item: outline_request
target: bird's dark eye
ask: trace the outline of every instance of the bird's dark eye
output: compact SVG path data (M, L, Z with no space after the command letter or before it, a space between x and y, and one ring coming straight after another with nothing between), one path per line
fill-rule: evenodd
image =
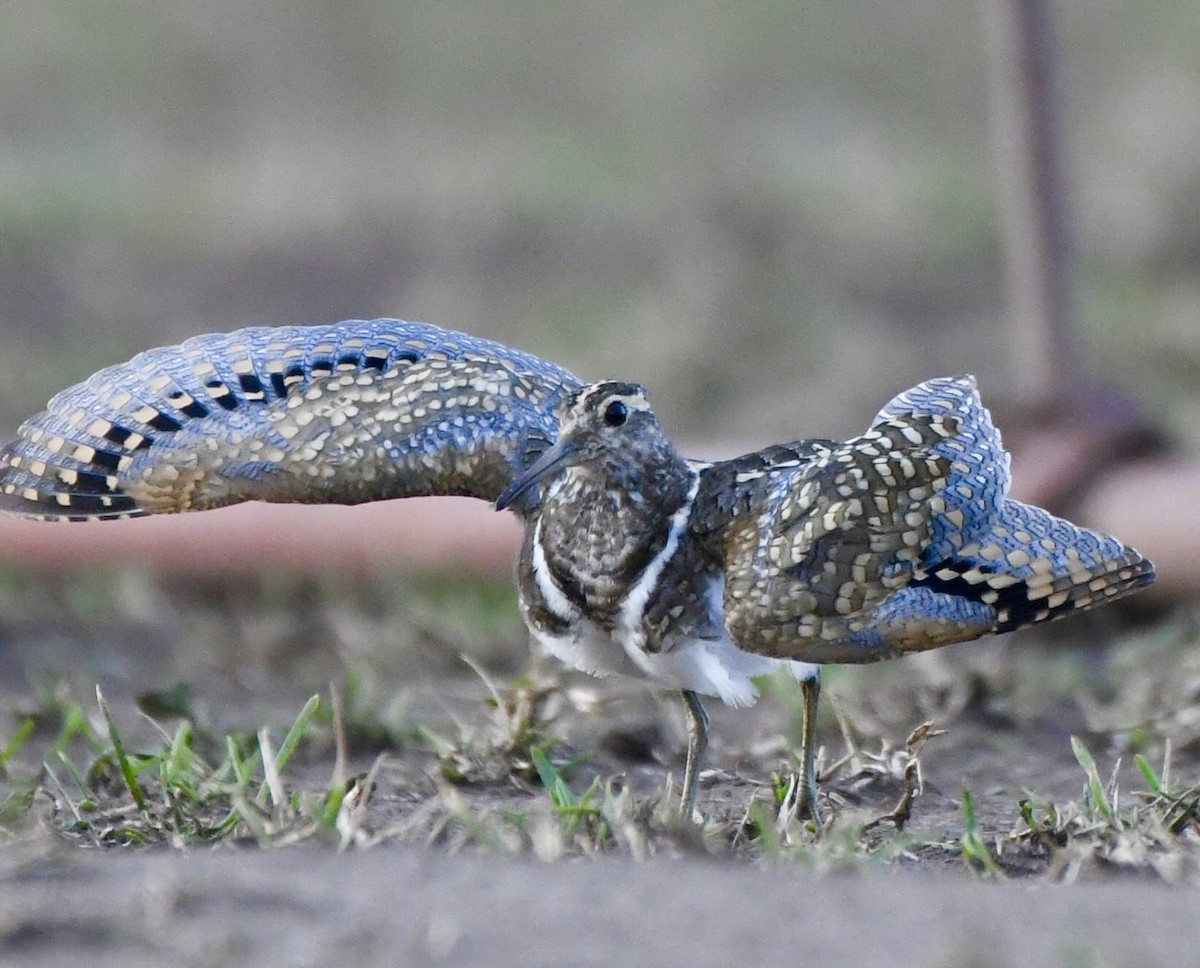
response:
M624 403L618 400L614 400L607 405L604 412L604 420L607 425L611 427L620 427L626 423L628 416L628 408Z

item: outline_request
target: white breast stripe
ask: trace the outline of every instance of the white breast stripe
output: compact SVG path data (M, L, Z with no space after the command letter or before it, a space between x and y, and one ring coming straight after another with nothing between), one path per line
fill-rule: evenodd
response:
M576 607L567 597L556 583L548 567L541 541L541 528L542 522L539 515L532 539L532 569L536 585L542 595L547 607L556 617L565 622L571 622L579 617L580 613Z
M692 482L684 501L672 516L667 540L663 547L642 572L636 583L630 590L620 614L620 623L629 638L626 644L627 649L632 644L639 649L643 648L645 634L641 626L647 604L666 565L676 551L688 523L700 482L700 475L692 470Z

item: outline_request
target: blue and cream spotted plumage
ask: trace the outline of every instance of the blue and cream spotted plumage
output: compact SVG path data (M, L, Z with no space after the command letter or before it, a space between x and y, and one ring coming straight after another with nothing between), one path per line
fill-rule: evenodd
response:
M56 396L0 455L0 511L50 519L99 519L212 508L245 500L348 504L435 492L494 497L517 465L546 448L557 432L556 406L580 381L561 368L493 342L419 323L375 319L321 327L254 328L196 337L180 345L153 349L105 370Z
M880 412L865 435L824 449L807 463L778 476L753 520L748 516L730 522L728 535L726 621L736 640L756 639L764 653L818 662L870 661L1012 630L1103 602L1150 581L1151 564L1116 540L1008 498L1009 458L970 377L933 379L899 395Z
M1009 459L970 378L932 379L892 399L862 436L846 441L802 440L712 464L680 457L636 385L610 382L585 385L560 367L493 342L423 324L383 319L321 327L255 328L201 337L141 354L57 395L0 453L0 512L44 520L100 520L212 508L247 500L344 504L426 494L469 494L514 509L526 527L517 573L522 612L534 636L562 660L591 673L629 672L683 692L691 729L681 805L690 817L708 730L699 694L746 706L757 696L753 678L783 666L799 681L806 704L801 809L817 816L813 731L820 663L871 661L1008 631L1110 601L1153 580L1152 564L1118 541L1008 498Z

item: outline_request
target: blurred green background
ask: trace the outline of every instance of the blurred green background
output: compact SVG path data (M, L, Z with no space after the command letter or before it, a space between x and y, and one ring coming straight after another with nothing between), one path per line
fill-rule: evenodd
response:
M668 428L684 439L761 440L854 432L893 391L940 372L975 371L992 398L1014 386L1022 354L1006 334L982 5L948 0L561 2L460 2L156 0L7 0L0 15L0 429L6 435L54 391L142 348L210 330L381 315L426 320L512 342L590 376L644 380ZM1064 75L1067 151L1083 259L1081 306L1092 372L1120 379L1172 429L1200 442L1200 5L1183 0L1073 0L1056 4Z

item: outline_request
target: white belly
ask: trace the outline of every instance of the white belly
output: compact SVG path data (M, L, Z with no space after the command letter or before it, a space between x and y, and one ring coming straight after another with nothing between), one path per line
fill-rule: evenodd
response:
M727 636L717 639L687 639L679 641L667 652L646 652L641 645L643 636L625 636L618 640L590 624L579 634L556 636L534 631L535 639L559 660L572 667L596 676L623 675L645 678L662 687L675 690L690 690L705 696L717 697L731 707L751 706L759 696L752 678L771 674L783 666L798 682L814 679L819 675L819 666L796 661L759 656L739 650Z
M681 641L668 651L651 653L635 647L628 650L631 660L652 680L664 686L719 698L729 706L744 707L754 704L759 694L753 678L772 674L781 667L787 668L797 682L815 679L819 674L819 666L790 660L759 656L739 650L728 637L717 639L689 639Z
M581 623L587 626L575 634L556 636L542 631L532 630L535 640L551 654L568 666L599 677L615 675L639 676L641 672L621 646L608 634L588 623Z

